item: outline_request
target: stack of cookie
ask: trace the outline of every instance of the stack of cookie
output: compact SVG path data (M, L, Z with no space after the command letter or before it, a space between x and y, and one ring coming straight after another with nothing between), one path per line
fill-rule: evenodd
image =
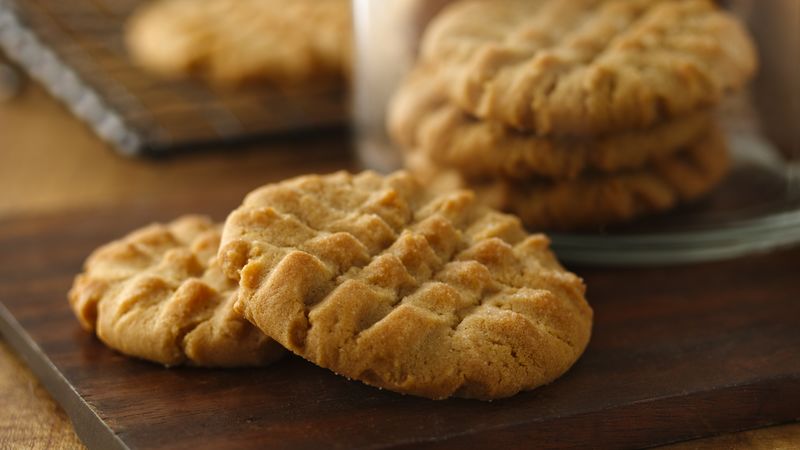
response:
M583 280L563 269L549 249L546 236L526 233L517 217L492 210L478 203L470 190L435 195L405 171L384 177L370 172L352 175L343 172L325 176L305 176L262 187L248 195L241 206L230 214L223 228L202 217L186 217L165 225L152 225L98 249L91 255L69 294L70 303L81 324L109 346L123 353L167 365L232 366L269 364L287 350L336 373L385 389L438 399L453 396L483 399L504 397L551 382L567 371L585 349L591 333L592 311L586 301Z
M518 214L529 227L563 229L597 227L664 210L707 193L723 178L730 163L725 141L713 120L714 108L726 94L743 87L755 72L757 58L752 41L743 26L709 0L506 0L495 1L463 0L450 5L432 23L424 35L419 63L395 97L389 112L389 132L406 152L408 166L423 177L440 180L445 173L449 180L474 188L491 205Z

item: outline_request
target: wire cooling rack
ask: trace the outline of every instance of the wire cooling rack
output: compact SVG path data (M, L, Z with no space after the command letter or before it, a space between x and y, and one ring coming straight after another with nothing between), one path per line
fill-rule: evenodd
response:
M42 84L101 137L124 154L159 153L222 142L245 140L304 129L329 127L344 124L347 118L345 89L305 86L301 90L265 86L219 91L197 81L168 81L156 78L136 68L127 57L123 39L124 22L142 0L0 0L0 49Z

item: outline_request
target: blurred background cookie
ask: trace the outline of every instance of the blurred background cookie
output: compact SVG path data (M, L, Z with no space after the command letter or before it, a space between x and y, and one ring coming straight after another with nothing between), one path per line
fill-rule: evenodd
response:
M389 134L404 148L424 151L432 161L444 167L455 168L468 177L502 177L522 180L533 177L552 179L573 179L588 171L611 172L642 167L654 159L661 158L677 152L698 140L714 124L713 114L709 111L699 111L644 129L634 129L593 137L564 137L559 139L513 129L497 121L477 119L451 103L443 94L443 86L432 77L429 71L417 69L397 93L388 113Z
M412 153L409 158L410 168L427 182L441 190L468 187L475 190L482 201L493 207L516 214L532 229L575 230L595 229L608 225L617 224L668 210L678 205L693 201L705 195L720 183L730 168L730 155L723 136L719 129L713 127L702 138L672 155L656 158L642 168L611 173L590 172L574 180L551 180L540 178L531 178L523 181L494 177L471 178L456 170L444 168L431 161L423 151Z
M294 85L324 80L344 80L349 77L352 58L352 35L350 2L346 0L296 0L288 2L273 0L160 0L144 6L129 20L125 39L132 56L139 65L158 74L171 77L201 76L216 83L232 85L257 81L275 83L281 85Z
M717 104L726 93L741 88L755 73L757 59L753 42L742 24L709 0L581 0L566 2L555 0L509 0L489 2L467 0L455 3L435 18L423 37L421 59L439 66L449 98L463 109L480 118L498 120L518 129L527 129L541 135L593 135L635 128L642 128Z

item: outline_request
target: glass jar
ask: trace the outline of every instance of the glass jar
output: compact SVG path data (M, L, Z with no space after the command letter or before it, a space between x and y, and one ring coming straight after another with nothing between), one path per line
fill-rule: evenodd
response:
M365 167L384 172L398 169L403 166L402 156L392 144L386 131L386 110L394 93L414 64L421 34L430 19L451 0L353 0L353 8L355 35L355 48L353 100L354 121L359 138L359 157Z
M732 0L716 2L748 29L758 57L759 72L745 87L734 89L715 105L714 118L723 132L732 163L725 176L702 194L669 207L643 207L650 214L627 214L632 202L659 202L651 192L622 192L628 204L620 205L596 194L598 203L574 195L579 189L566 188L561 202L586 203L586 209L597 209L598 225L570 226L569 220L539 225L536 215L529 229L548 231L562 260L594 264L660 264L723 259L800 243L800 64L796 64L800 49L800 3L795 0ZM416 90L408 76L418 68L430 64L446 66L447 61L432 61L429 54L419 55L434 33L441 41L444 27L435 25L463 3L477 0L354 0L356 52L354 113L359 142L359 154L364 166L384 172L410 165L418 172L425 172L429 165L415 165L416 145L390 138L387 132L387 113L399 89ZM530 193L530 203L550 201L552 186L595 182L594 179L613 180L603 186L604 192L629 189L618 177L635 178L659 165L655 158L633 169L590 170L567 180L530 175L529 179L497 182L498 174L485 175L490 182L484 181L481 163L495 168L492 154L487 158L454 165L459 183L451 183L452 166L422 176L435 186L474 187L488 203L497 203L497 193L482 186L503 184L503 199L516 196L514 205L500 203L493 205L514 212ZM493 133L522 133L526 139L544 140L551 154L566 161L566 137L520 128L511 115L502 117L503 126L493 125ZM657 124L633 131L646 134L646 145L666 148L681 132L678 126L655 133ZM630 140L617 140L611 135L586 133L580 144L592 151L602 146L631 147ZM534 40L559 25L559 15L526 28L524 39ZM458 127L460 134L432 146L427 152L448 152L454 141L466 138L468 132ZM521 151L502 140L480 136L497 152ZM485 108L475 117L472 111L463 111L475 125L495 120L480 114L497 109ZM703 42L697 44L739 52L735 42ZM668 180L677 191L691 190L692 178ZM482 17L473 28L461 26L481 40L481 33L487 33ZM501 8L505 2L518 3L522 0L497 0L483 4ZM546 172L549 161L545 157L534 170ZM439 85L445 99L454 90ZM545 216L558 207L536 209ZM503 173L516 171L512 163ZM604 3L600 0L587 0L582 3ZM452 50L466 52L469 45ZM531 216L533 207L523 206ZM550 189L542 195L539 186ZM511 57L498 53L493 58ZM666 106L652 105L653 111ZM483 101L500 102L496 97ZM459 57L474 58L470 53Z

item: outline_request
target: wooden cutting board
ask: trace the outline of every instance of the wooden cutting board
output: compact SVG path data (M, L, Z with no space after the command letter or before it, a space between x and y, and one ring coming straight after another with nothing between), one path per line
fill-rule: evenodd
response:
M68 308L65 295L84 258L95 247L149 221L172 219L180 209L149 207L122 211L69 213L48 217L0 221L0 330L70 415L80 436L90 448L344 448L429 447L433 448L484 447L643 447L797 420L800 408L800 249L722 263L666 268L630 269L599 269L571 268L585 278L596 317L593 339L583 357L566 376L547 387L491 403L463 400L434 401L399 395L352 382L291 356L269 368L238 370L170 369L120 356L80 329ZM222 218L226 207L204 205L200 208Z

